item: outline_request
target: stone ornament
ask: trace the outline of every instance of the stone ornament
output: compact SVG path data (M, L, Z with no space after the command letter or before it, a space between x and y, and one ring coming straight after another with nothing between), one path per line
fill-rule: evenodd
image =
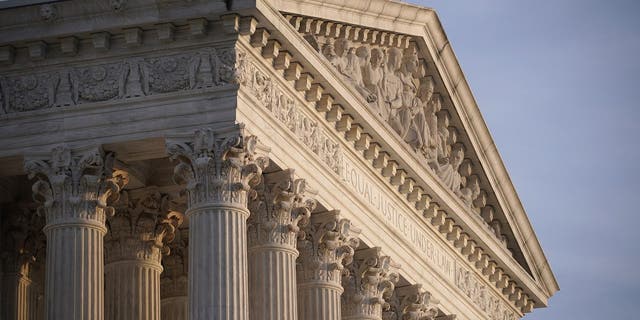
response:
M342 278L343 287L345 291L342 296L342 311L343 319L382 319L382 311L389 308L388 300L392 295L399 278L397 271L400 267L393 262L391 258L382 254L379 247L356 251L354 262L347 269Z
M238 78L239 84L247 88L258 101L262 105L281 123L298 138L298 140L311 149L321 160L335 172L340 174L343 161L342 151L339 143L330 138L319 123L304 112L305 106L289 94L265 72L259 68L254 60L244 51L238 49Z
M421 283L409 286L401 287L396 288L393 295L389 301L389 308L383 312L383 320L435 320L439 313L439 309L435 306L440 302L432 297L431 293L422 289Z
M0 75L0 107L2 113L12 113L30 111L56 107L75 106L82 104L125 99L189 90L199 90L237 83L235 48L205 48L195 51L173 55L128 58L121 62L74 66L55 71L10 75Z
M176 229L174 239L167 244L171 254L163 257L162 261L163 271L161 275L161 298L180 297L186 297L188 292L187 290L188 280L188 250L189 230L184 223L182 227Z
M121 172L113 171L112 167L114 157L113 153L106 154L99 148L76 149L72 150L66 146L59 146L54 148L49 156L36 156L31 159L25 160L25 169L30 179L38 178L32 187L35 201L40 202L45 213L47 225L70 223L79 220L104 226L106 217L114 215L114 208L108 205L118 199L120 190L129 179Z
M420 55L415 43L408 41L409 36L390 34L384 36L377 31L364 29L354 33L346 29L342 32L335 28L329 33L303 25L297 27L308 42L333 65L336 70L360 95L373 112L382 118L401 138L426 159L426 164L442 179L444 184L460 197L472 208L478 207L473 202L478 196L479 191L469 190L463 195L461 189L480 189L479 185L467 186L467 182L458 171L464 159L464 146L457 141L457 129L450 125L450 115L443 108L443 97L435 91L435 79L426 73L427 65ZM328 25L332 22L322 22Z
M459 140L460 131L453 125L451 115L444 105L444 98L436 89L435 79L428 71L428 67L417 46L410 36L391 33L311 18L289 15L285 15L306 40L329 62L342 77L363 99L363 103L384 121L416 152L423 157L426 167L430 168L441 180L444 186L450 189L467 206L478 215L488 203L489 192L483 190L480 175L470 159L466 157L466 146ZM504 243L505 234L498 234L497 239ZM490 221L485 221L489 228L493 229Z
M312 215L310 224L303 228L303 233L298 240L298 248L300 255L297 262L299 283L319 281L333 283L340 287L342 274L346 266L352 263L354 254L359 245L360 241L358 237L361 231L352 224L350 220L340 217L340 211L331 211Z
M308 224L313 210L316 206L316 201L309 197L309 191L305 179L298 179L294 177L294 170L288 169L279 172L264 174L262 183L255 187L257 194L255 198L250 201L250 207L251 215L248 220L248 241L249 247L264 245L270 245L283 246L295 249L297 237L302 234L301 228Z
M239 128L217 132L210 129L200 129L182 138L175 136L167 139L167 151L171 159L179 161L174 170L174 181L179 184L186 184L186 189L188 193L188 206L190 210L206 203L226 203L246 206L248 198L247 194L252 187L260 183L262 171L268 164L269 158L257 155L258 142L256 136L243 135L243 126Z
M138 193L137 198L132 199L128 192L124 190L116 208L116 214L108 218L107 222L109 231L105 238L105 250L107 263L120 260L151 260L159 263L163 255L169 255L171 249L167 244L174 240L177 228L183 223L184 218L183 214L175 210L169 195L159 192L156 187L148 187Z

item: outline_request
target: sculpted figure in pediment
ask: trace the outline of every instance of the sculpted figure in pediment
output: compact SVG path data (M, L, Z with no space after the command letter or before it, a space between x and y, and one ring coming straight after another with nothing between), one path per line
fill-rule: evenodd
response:
M390 123L393 123L398 117L399 109L402 108L403 102L402 98L403 96L403 86L402 81L398 75L400 69L402 56L400 48L390 48L387 52L387 61L386 63L381 87L382 91L382 96L384 104L383 107L383 118Z
M458 143L453 146L450 156L447 158L441 158L441 163L437 171L438 176L442 179L443 183L451 189L455 194L459 194L462 181L462 177L458 171L464 159L464 149L463 145Z
M364 87L368 93L366 97L367 100L376 113L382 116L386 119L387 115L382 113L383 108L382 99L382 81L384 73L383 65L384 59L384 53L382 49L375 47L370 49L366 46L363 46L357 50L359 54L366 62L362 68L362 75Z

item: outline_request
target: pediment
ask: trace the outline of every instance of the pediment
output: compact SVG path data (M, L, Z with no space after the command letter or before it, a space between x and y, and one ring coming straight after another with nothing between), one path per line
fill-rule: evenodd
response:
M443 186L464 203L470 214L482 221L488 232L492 233L527 272L532 274L529 266L500 205L495 197L495 192L472 144L469 134L465 129L458 113L434 65L428 62L434 60L420 48L418 38L406 35L309 17L289 15L288 19L317 53L329 62L344 82L377 117L421 159L422 164L436 175Z
M464 214L479 222L486 233L494 237L522 268L549 296L558 290L556 282L497 151L490 135L437 17L431 9L418 8L391 1L373 1L383 4L370 15L359 15L357 5L346 4L342 7L317 10L320 6L308 1L297 2L296 10L290 10L289 1L278 1L277 8L301 38L312 47L316 55L329 64L336 76L370 112L385 124L386 129L400 140L439 181L438 186L447 190L464 209L457 214ZM385 14L385 5L406 7L390 10L391 16ZM411 19L399 19L402 15Z

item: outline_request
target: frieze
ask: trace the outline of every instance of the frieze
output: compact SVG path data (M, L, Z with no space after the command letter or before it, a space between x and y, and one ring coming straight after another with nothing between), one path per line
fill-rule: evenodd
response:
M344 158L341 180L373 208L373 212L381 216L386 224L395 230L421 254L422 260L433 267L442 277L460 289L478 307L489 315L492 320L511 320L517 317L504 304L499 298L495 296L485 284L472 273L463 268L459 260L447 252L448 248L444 248L430 235L414 223L414 219L409 216L410 211L405 211L398 203L393 200L379 187L347 158Z
M207 48L184 53L159 56L128 58L121 61L91 65L80 65L57 70L26 74L0 75L0 105L2 113L14 113L60 107L132 98L166 93L216 87L236 83L235 48Z
M493 320L514 320L519 318L502 303L501 299L494 294L476 275L468 270L458 262L455 267L456 276L455 279L455 286L459 289L483 311Z
M276 119L292 132L300 141L319 157L321 161L331 168L335 173L340 174L343 155L340 145L326 134L322 126L303 111L306 107L284 90L280 84L272 80L270 76L259 68L254 60L245 52L238 49L237 67L238 81L244 88L248 89L249 93L259 101L261 106L267 109L272 115Z

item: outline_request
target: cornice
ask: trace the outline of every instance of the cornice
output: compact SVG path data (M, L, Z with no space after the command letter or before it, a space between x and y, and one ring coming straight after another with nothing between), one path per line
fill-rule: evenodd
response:
M268 13L274 15L274 19L269 19L268 23L272 27L278 29L281 34L274 34L273 38L278 40L287 41L296 37L292 29L284 19L278 19L276 15L268 5L261 6L257 4L258 8ZM309 45L303 42L296 42L294 47L305 53L292 59L293 60L302 62L303 61L309 64L304 63L307 68L305 71L315 69L316 72L319 67L321 69L323 65L327 64L320 59L315 59L314 55L307 52L312 50ZM533 279L526 280L526 276L520 280L525 280L527 289L526 290L538 298L539 305L543 305L546 304L546 298L551 294L542 294L539 290ZM345 97L354 96L345 88L340 88L339 86L334 89L341 93L335 96L336 103L343 102L345 101L337 101ZM313 82L318 82L319 84L324 85L328 82L334 83L340 80L339 78L334 78L329 81L324 81L321 76ZM361 116L366 117L366 115L355 113L350 113L354 118L353 123L361 121L354 117ZM331 78L331 71L329 68L325 68L324 72L318 72ZM507 265L511 264L512 265L506 269L508 270L518 270L518 267L513 267L514 263L512 261L511 263L507 263ZM375 132L366 130L362 132L367 134L374 138ZM290 50L284 44L282 50ZM467 219L466 223L469 223L473 225L473 221ZM503 256L503 259L507 261L513 260ZM482 239L490 242L484 242L487 243L491 243L491 239ZM349 107L358 108L357 104ZM371 122L365 121L368 125ZM371 142L376 141L373 138ZM479 243L482 244L484 240ZM271 9L272 13L269 13ZM403 158L402 160L407 160Z

